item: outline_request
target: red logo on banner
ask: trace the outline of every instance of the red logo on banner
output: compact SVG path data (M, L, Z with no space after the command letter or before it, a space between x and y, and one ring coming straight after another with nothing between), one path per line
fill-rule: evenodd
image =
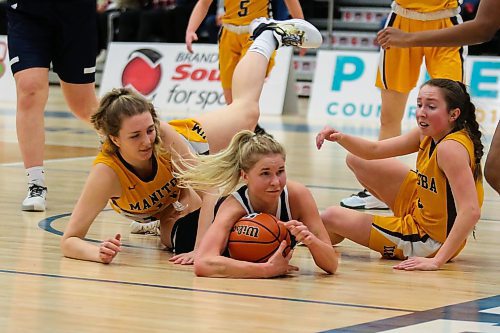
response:
M189 78L193 81L220 81L220 74L218 69L213 69L197 68L193 69L193 65L189 64L181 64L176 67L175 73L172 77L172 80L185 80Z
M129 61L124 68L122 74L122 87L130 86L143 95L146 96L152 93L158 86L162 75L162 70L160 62L162 55L158 52L151 49L139 49L132 52L128 57Z

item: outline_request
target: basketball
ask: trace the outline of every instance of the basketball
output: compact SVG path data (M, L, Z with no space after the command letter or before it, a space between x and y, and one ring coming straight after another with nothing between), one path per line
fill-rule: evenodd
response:
M266 262L276 251L283 240L287 240L287 246L283 255L287 255L291 249L291 238L290 234L285 226L277 223L279 221L275 216L265 213L255 213L243 217L235 223L229 235L228 248L230 257L239 260L253 262Z

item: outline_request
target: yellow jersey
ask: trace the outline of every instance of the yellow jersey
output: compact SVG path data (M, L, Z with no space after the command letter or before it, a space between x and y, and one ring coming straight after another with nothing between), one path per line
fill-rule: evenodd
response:
M449 140L453 140L458 142L464 146L469 154L471 171L475 170L475 160L473 143L464 129L449 134L436 144L431 137L425 137L420 144L419 152L417 158L417 197L413 214L417 222L424 231L433 239L439 242L444 243L455 221L457 212L453 195L451 188L445 175L438 165L437 158L437 146L442 142ZM481 208L484 194L483 190L482 179L477 179L476 183L477 199Z
M256 18L263 17L269 18L271 15L271 0L226 0L224 4L225 13L222 19L223 24L244 25L248 25L252 20Z
M119 152L112 154L106 154L103 148L94 161L93 164L101 163L111 167L118 177L122 188L122 192L120 197L111 198L109 202L112 208L120 214L130 219L140 222L150 222L158 219L158 214L171 204L177 200L180 190L177 186L177 181L172 175L172 168L169 156L165 155L153 156L152 160L153 164L153 174L147 179L141 179L134 171L133 167L122 158Z

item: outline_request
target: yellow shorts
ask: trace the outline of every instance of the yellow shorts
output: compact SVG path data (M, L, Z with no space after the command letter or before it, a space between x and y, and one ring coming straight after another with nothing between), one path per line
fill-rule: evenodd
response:
M229 31L226 29L222 28L219 40L219 60L220 78L223 89L231 89L233 74L237 64L246 53L252 42L248 33L243 34L239 34ZM266 74L267 77L274 65L274 60L276 52L274 52L269 62Z
M417 175L414 171L410 171L400 187L393 209L394 216L374 216L370 234L369 247L373 250L379 252L383 257L393 259L405 259L410 256L432 257L443 244L432 239L425 233L414 219L412 213L416 209L417 201L416 191Z
M209 146L204 130L199 122L192 118L188 118L186 119L172 120L167 123L173 127L175 131L179 133L183 138L185 138L193 153L200 155L207 154L209 153Z
M387 50L381 50L380 55L380 59L376 82L376 86L382 89L388 89L397 91L403 93L407 93L415 87L417 83L423 58L425 57L425 62L427 70L431 78L445 78L457 81L464 81L464 58L467 50L462 47L412 47L410 48L391 48ZM387 20L386 26L394 27L406 32L413 32L442 29L459 24L457 17L426 21L417 20L406 18L391 12Z

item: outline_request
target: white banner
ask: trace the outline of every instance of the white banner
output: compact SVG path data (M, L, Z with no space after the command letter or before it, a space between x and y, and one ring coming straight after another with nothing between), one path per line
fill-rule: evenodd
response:
M11 70L9 63L7 36L3 35L0 35L0 102L16 102L16 93L15 82Z
M379 52L357 52L320 50L317 57L317 62L308 114L309 120L316 122L327 122L332 123L349 119L354 122L365 121L378 123L380 115L380 90L374 86L379 57ZM492 132L500 119L500 59L493 57L479 57L469 56L466 60L466 82L471 94L472 100L477 108L477 118L483 128L487 132ZM423 68L416 88L411 91L406 108L403 123L412 127L415 121L416 100L419 86L427 80L428 76Z
M187 52L185 44L139 43L110 43L107 59L100 90L101 96L114 87L132 87L146 97L152 100L153 104L163 111L190 116L194 114L219 108L225 105L224 97L219 78L218 59L218 46L211 44L195 44L195 53L191 54ZM261 113L278 115L282 112L293 48L280 48L276 57L276 64L266 82L260 99Z

